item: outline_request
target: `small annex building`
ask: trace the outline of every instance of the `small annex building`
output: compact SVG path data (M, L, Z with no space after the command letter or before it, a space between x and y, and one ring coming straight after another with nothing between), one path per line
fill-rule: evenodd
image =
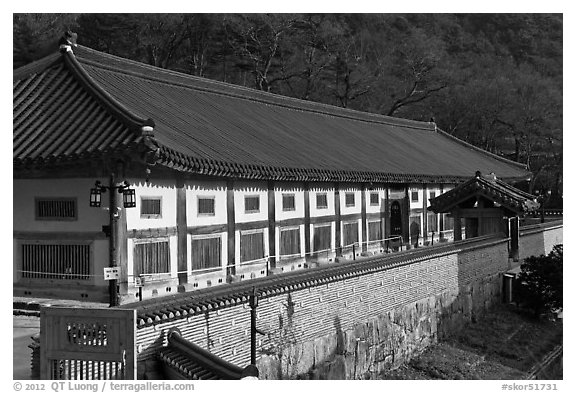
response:
M13 249L14 295L62 297L94 301L118 296L121 302L136 302L140 295L147 298L239 281L387 251L391 240L401 239L404 244L421 245L454 239L454 222L449 216L429 210L427 201L449 191L478 172L496 174L501 182L510 183L530 177L526 167L472 146L445 133L433 123L399 119L290 98L161 69L78 46L64 46L58 52L13 72ZM118 267L118 276L110 282L103 280L106 267Z

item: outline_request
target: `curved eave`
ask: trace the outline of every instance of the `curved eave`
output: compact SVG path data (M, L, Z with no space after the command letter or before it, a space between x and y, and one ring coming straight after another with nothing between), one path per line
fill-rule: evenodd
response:
M187 156L161 145L158 158L156 163L174 170L196 174L252 180L299 181L324 182L378 183L434 183L449 184L460 183L469 179L469 177L449 175L409 174L400 174L381 172L326 170L322 169L277 167L261 165L249 165L233 163L228 163L216 160L199 159ZM526 177L502 178L507 181L521 181Z
M140 117L135 114L118 101L102 88L86 71L78 61L72 51L67 51L62 54L65 63L68 68L83 85L89 91L109 110L112 115L116 116L128 126L133 129L140 131L143 126L155 127L154 121L150 118L146 119Z

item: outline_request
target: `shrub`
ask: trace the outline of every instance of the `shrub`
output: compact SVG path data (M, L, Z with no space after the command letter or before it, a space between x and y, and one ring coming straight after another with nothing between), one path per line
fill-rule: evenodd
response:
M517 289L516 298L527 307L533 310L536 316L562 308L563 272L563 244L555 246L548 255L532 256L525 259L521 266L521 272L518 276L518 285L514 285Z

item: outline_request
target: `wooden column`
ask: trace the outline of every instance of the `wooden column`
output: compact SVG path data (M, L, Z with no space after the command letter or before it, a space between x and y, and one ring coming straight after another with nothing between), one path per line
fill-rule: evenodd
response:
M423 216L422 225L423 241L427 241L428 237L428 229L427 202L427 184L423 184L422 186L423 194Z
M269 232L269 252L270 268L272 269L276 267L276 258L275 237L276 231L275 208L275 198L274 181L268 181L268 190L267 194L268 200L268 226Z
M305 255L307 259L311 250L310 243L311 231L310 208L309 187L309 183L305 181L304 186L304 229Z
M453 220L454 235L454 239L455 241L460 240L462 240L460 214L459 208L455 208L452 212Z
M335 217L335 239L336 257L342 257L341 232L341 219L340 198L340 194L339 183L334 183L334 195Z
M236 271L235 266L235 251L236 247L235 238L235 215L234 192L234 181L230 179L227 182L227 190L226 194L227 208L227 238L228 236L227 255L228 259L227 274L229 276L235 275Z
M367 252L367 245L366 241L368 240L367 215L366 210L366 185L363 183L361 186L361 217L362 235L363 235L361 239L358 240L362 242L361 252Z
M442 236L442 232L444 231L444 226L445 214L443 213L438 213L440 214L439 227L439 240ZM443 184L440 184L440 195L443 194Z
M405 240L405 243L408 244L410 243L410 194L409 196L410 190L409 185L407 184L405 189L404 208L403 227L403 231L402 235Z
M178 281L181 286L188 282L187 239L187 207L186 190L183 179L177 179L176 184L176 214L177 236L177 259Z
M381 211L383 211L383 215L381 214L382 221L384 222L384 228L382 233L384 234L384 238L389 238L391 233L390 220L390 198L389 187L385 187L385 199L383 209L381 206Z

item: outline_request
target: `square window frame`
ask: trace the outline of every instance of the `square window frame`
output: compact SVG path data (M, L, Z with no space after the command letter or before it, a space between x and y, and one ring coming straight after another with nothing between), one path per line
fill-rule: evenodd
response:
M345 192L345 193L344 197L345 207L355 207L356 205L355 192ZM352 196L353 202L352 204L349 204L347 198L348 200L348 196Z
M282 193L282 211L296 211L296 201L295 194L293 193ZM284 198L286 197L290 197L293 199L294 205L292 208L286 208L284 204Z
M324 209L328 209L328 193L326 192L320 192L316 193L316 209L319 210ZM324 196L326 199L326 205L319 205L318 202L318 197L320 196Z
M215 201L216 197L213 195L204 196L202 195L197 195L196 200L196 204L197 210L196 210L198 218L199 217L211 217L215 216L216 205ZM212 200L214 209L212 213L201 213L200 210L200 201L201 199L205 199Z
M244 198L244 213L247 214L251 214L260 213L261 211L260 206L261 208L260 199L260 195L245 195ZM256 210L247 210L246 207L246 200L249 198L257 198L258 200L258 209Z
M376 191L371 191L369 195L371 196L369 198L370 206L380 206L380 193ZM375 203L372 202L372 198L374 195L377 196L377 202Z
M140 199L140 218L143 219L161 219L162 217L163 205L163 200L162 196L141 196ZM142 213L142 207L144 206L143 201L146 200L159 200L160 202L160 214L148 214Z

